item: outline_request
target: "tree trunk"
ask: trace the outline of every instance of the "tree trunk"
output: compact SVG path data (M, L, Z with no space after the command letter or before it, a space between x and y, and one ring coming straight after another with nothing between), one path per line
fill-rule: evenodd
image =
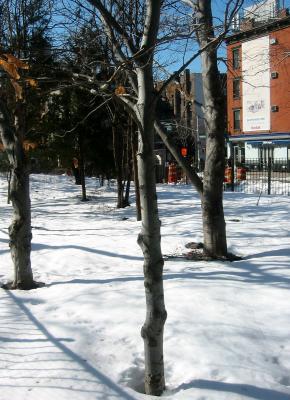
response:
M7 192L7 204L10 204L11 199L10 195L11 191L11 185L12 173L11 168L9 165L9 170L7 174L7 181L8 185Z
M131 141L132 157L133 171L135 188L136 208L136 217L137 221L141 221L141 212L140 197L139 180L138 175L137 154L137 150L138 146L137 141L137 137L133 129L133 122L131 118Z
M130 196L131 177L132 175L132 150L130 144L130 134L131 128L129 123L127 127L126 144L126 165L125 169L124 174L126 177L125 196L124 194L123 206L126 207L130 206L129 196Z
M131 170L128 171L128 176L127 178L125 191L124 202L124 207L126 207L130 206L130 202L129 199L130 195L131 179Z
M82 201L88 201L86 193L86 187L85 174L84 159L83 140L83 136L81 132L80 132L78 136L79 144L79 166L80 178L82 190Z
M6 104L0 99L0 132L2 141L12 167L12 176L10 197L12 202L13 210L13 219L9 229L11 254L14 265L14 278L12 284L7 284L7 288L28 290L38 286L34 281L33 277L30 258L32 233L31 232L31 212L29 190L29 176L26 159L23 148L23 121L24 115L23 104L19 102L16 108L16 129L12 122L12 118L9 114Z
M160 223L158 215L155 174L154 133L154 125L157 97L154 92L153 77L153 58L157 40L162 0L145 0L144 5L145 15L141 38L136 35L121 34L122 27L101 0L89 0L91 4L99 10L102 15L106 32L112 42L114 55L117 59L132 65L132 72L128 76L136 94L137 100L136 104L123 98L124 104L128 105L138 125L139 142L138 155L138 176L139 176L142 225L141 231L138 237L138 242L143 252L144 258L144 280L146 303L146 319L141 332L144 341L145 355L145 393L151 395L161 395L165 387L163 352L163 331L166 318L166 313L164 301L163 280L163 259L161 251ZM129 60L125 55L128 50L131 55ZM122 42L118 42L117 38L122 37ZM134 42L135 36L138 44L135 46ZM113 32L116 28L117 36ZM134 62L130 63L133 57Z
M225 223L223 207L223 185L225 162L225 102L222 89L220 76L217 65L217 50L216 45L207 48L201 55L202 63L202 70L206 132L207 137L206 146L206 156L204 173L202 201L204 245L204 253L214 258L227 257L226 227ZM200 47L204 47L214 36L211 6L211 2L207 0L198 0L197 5L197 9L199 17L202 22L198 32L198 38Z
M14 279L11 288L16 289L23 289L27 290L37 287L33 280L30 257L31 249L31 241L32 237L31 228L31 215L29 189L29 174L23 161L17 160L19 161L18 166L14 167L12 172L11 195L10 195L14 211L13 219L9 229L11 254L14 265ZM22 143L17 143L16 146L20 147Z
M161 251L161 245L160 224L158 213L155 174L154 133L154 110L151 106L154 104L153 95L153 84L151 67L147 65L143 69L139 69L137 74L138 78L139 94L136 113L139 119L139 132L138 169L140 188L140 194L142 218L142 225L141 232L138 237L138 243L143 251L144 259L144 281L146 301L146 319L141 332L144 341L145 357L145 393L152 395L161 395L165 387L163 352L163 331L166 318L166 313L164 301L163 278L163 265L164 263ZM142 65L150 64L147 59Z
M123 208L124 206L123 201L124 203L124 194L123 171L123 142L122 137L120 137L121 133L116 131L118 126L116 122L116 115L114 118L114 123L112 128L113 134L113 152L116 171L117 177L117 208Z

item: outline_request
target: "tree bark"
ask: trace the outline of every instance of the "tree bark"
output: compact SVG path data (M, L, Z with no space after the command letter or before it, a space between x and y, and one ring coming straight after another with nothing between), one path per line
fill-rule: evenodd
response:
M147 14L145 24L145 36L143 40L143 48L148 50L149 54L145 54L139 61L140 66L137 70L138 88L138 99L136 107L136 114L139 124L138 156L137 154L142 221L142 228L137 240L143 252L144 258L144 280L146 303L146 319L141 332L144 341L145 359L145 394L160 396L164 390L165 386L163 351L163 332L167 314L165 308L163 282L163 268L164 262L161 250L160 222L158 212L155 173L154 134L154 126L156 103L154 92L152 65L152 54L149 49L153 47L151 42L155 43L159 23L160 1L147 1Z
M133 122L131 118L131 139L132 157L133 171L135 188L136 208L136 217L137 221L141 221L141 212L140 197L139 180L138 176L137 155L137 148L138 150L137 138L133 129Z
M144 342L145 356L145 394L160 396L165 387L163 351L163 331L166 318L166 313L164 301L163 280L163 259L161 251L160 223L158 215L155 175L154 133L154 123L157 97L154 92L153 77L153 57L157 40L162 0L148 0L144 2L145 16L141 44L138 37L135 45L132 38L118 22L101 0L88 0L91 4L97 8L102 15L105 26L106 32L112 42L114 55L119 60L128 62L123 49L124 45L134 58L134 74L128 74L129 79L136 94L137 103L129 101L131 112L138 125L139 145L137 158L138 162L138 175L139 179L142 225L141 231L138 237L138 242L143 252L144 258L144 280L146 303L146 319L141 331ZM122 44L117 40L121 35ZM124 104L128 104L124 96ZM118 35L114 36L116 31Z
M226 227L225 223L223 207L223 185L225 162L225 102L221 85L220 76L217 65L217 47L215 45L206 48L201 55L202 63L202 73L204 97L204 103L206 130L207 139L206 144L206 156L204 174L202 200L204 247L205 254L214 258L227 257ZM201 24L198 33L198 39L200 47L205 47L214 36L213 24L211 6L211 1L205 0L197 0L197 11Z
M7 192L7 204L10 204L11 199L10 197L11 189L11 185L12 173L11 168L9 165L9 170L7 174L7 181L8 185Z
M126 176L125 194L124 195L123 206L126 207L130 206L130 200L129 202L130 194L131 181L132 171L132 150L130 144L130 140L131 140L130 136L131 130L130 122L127 126L126 135L126 164L124 170L124 176Z
M86 193L86 187L85 174L84 159L83 140L83 135L80 131L78 136L79 146L79 168L80 178L82 190L82 201L88 201L88 199Z
M158 215L157 200L155 180L155 159L153 149L153 137L154 127L152 118L145 111L142 123L142 129L139 133L138 166L142 222L141 232L138 237L138 243L143 251L144 259L144 281L146 301L146 319L141 332L144 341L145 359L145 393L152 395L161 395L165 387L163 351L163 330L166 318L166 313L164 301L163 280L163 265L164 263L161 251L161 246L160 223ZM146 143L143 139L146 134Z
M12 168L12 175L10 196L13 208L13 219L9 228L10 246L12 259L14 266L14 278L12 284L7 285L8 288L29 290L38 286L34 281L30 260L32 232L31 231L31 213L29 189L29 174L26 159L23 148L23 118L24 112L22 103L18 102L16 108L16 128L12 122L12 118L4 101L0 99L0 130L1 138Z
M118 125L116 121L116 116L115 119L112 129L113 133L113 151L116 171L117 177L117 208L123 208L124 196L123 170L123 141L121 136L121 132L117 132L117 129Z

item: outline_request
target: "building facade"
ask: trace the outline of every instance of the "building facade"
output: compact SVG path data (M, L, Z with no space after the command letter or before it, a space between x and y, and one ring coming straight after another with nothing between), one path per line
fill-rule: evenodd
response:
M249 159L258 159L262 161L270 158L274 160L283 159L290 160L290 18L286 9L280 9L272 7L271 16L268 20L256 13L256 19L248 17L240 21L238 31L226 39L228 64L227 83L228 140L228 147L238 160L242 162Z
M186 149L186 155L195 165L198 169L202 166L205 153L205 127L203 111L203 98L202 73L192 73L187 69L174 81L170 83L163 93L160 101L161 105L158 115L163 125L173 137L174 136L181 149ZM166 162L174 161L170 154L166 151ZM157 139L156 146L160 145L160 150L164 147L163 143Z

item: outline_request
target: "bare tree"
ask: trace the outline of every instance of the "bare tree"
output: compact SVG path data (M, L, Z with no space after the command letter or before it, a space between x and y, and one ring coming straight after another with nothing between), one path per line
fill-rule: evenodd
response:
M146 299L146 319L142 329L145 352L145 390L147 394L160 395L165 387L163 355L163 332L166 315L163 288L163 261L160 242L160 224L158 213L155 178L154 129L158 132L197 189L201 196L203 206L205 241L205 252L212 257L228 257L227 251L222 201L222 179L224 171L224 157L223 142L224 128L220 118L224 110L216 103L220 97L218 83L213 84L213 79L217 78L218 72L214 64L217 47L227 33L227 26L214 38L210 4L207 8L202 1L198 2L200 18L194 29L201 47L177 71L166 79L157 92L153 82L153 61L156 48L160 42L158 31L162 7L169 4L165 2L148 0L139 1L127 0L112 1L94 0L86 0L93 7L92 12L95 17L100 19L104 31L111 45L115 71L108 84L121 72L126 74L130 86L119 86L115 91L115 97L127 110L133 118L138 128L138 175L140 187L140 197L142 216L142 228L137 240L144 254L144 280ZM206 89L206 116L208 124L208 159L205 182L201 181L196 172L179 153L176 147L156 116L156 104L163 90L196 58L204 52L204 85L210 85ZM164 42L176 39L176 33L165 35ZM215 85L215 92L210 92ZM213 124L210 120L215 117ZM217 194L213 195L216 188ZM105 89L109 85L103 85Z
M205 0L184 0L184 2L190 5L193 9L194 16L197 21L198 27L196 31L197 38L200 49L204 49L201 54L204 101L205 122L206 130L206 154L204 175L202 192L200 192L201 196L203 219L204 249L204 253L208 256L215 258L227 258L231 259L236 257L228 253L227 247L226 230L223 207L223 186L225 163L225 119L226 111L222 85L217 63L218 58L217 53L218 47L221 41L219 37L215 34L215 30L212 13L211 1ZM221 39L228 33L233 19L243 4L243 0L233 0L225 2L224 21L222 28Z
M138 242L143 252L144 258L144 280L146 299L146 319L142 329L142 336L144 340L145 354L145 393L153 395L161 395L165 387L163 353L163 329L166 318L162 276L164 263L161 251L160 236L160 223L158 215L157 200L155 180L154 129L156 103L157 99L154 94L153 73L153 61L154 51L157 39L161 6L161 0L146 0L145 5L145 18L141 36L134 40L132 35L121 24L118 20L121 10L124 14L124 2L119 2L108 4L99 0L88 0L99 11L107 35L111 42L115 58L119 67L127 65L128 77L134 91L135 101L120 91L120 99L134 117L138 127L138 172L142 218L142 227L138 238ZM134 63L134 72L131 70ZM125 56L126 51L129 56Z
M1 43L0 65L2 70L0 87L0 136L7 154L11 167L11 182L10 193L14 214L9 230L11 254L14 266L14 277L13 282L5 287L16 289L31 289L37 286L33 279L30 257L31 247L31 215L30 206L28 161L24 151L23 144L27 129L27 94L29 86L36 86L36 81L28 77L25 70L29 69L29 65L20 59L30 60L31 56L31 50L34 42L41 38L45 43L45 34L53 1L49 0L5 0L0 3L1 29L0 45ZM34 59L38 50L33 55Z
M204 104L206 128L206 155L203 184L202 203L203 220L204 250L206 255L213 256L228 257L225 221L223 207L223 186L225 163L225 141L224 137L225 129L225 104L217 62L217 48L214 44L201 54L204 98ZM199 45L203 47L212 40L214 33L211 6L211 1L200 0L196 2L196 9L198 17L203 21L197 33Z
M130 88L121 87L115 92L117 98L126 108L133 117L138 127L139 136L138 163L142 217L142 229L138 238L138 242L144 254L144 280L147 306L146 319L142 332L145 348L145 393L150 394L160 395L164 388L163 343L163 328L166 317L162 279L163 261L160 244L160 225L158 214L155 178L154 139L155 128L196 187L201 196L203 204L205 243L205 252L213 257L227 257L224 226L221 222L213 224L219 215L224 223L221 197L224 154L221 149L224 130L222 126L210 126L208 136L213 138L215 142L209 142L209 148L213 148L212 154L218 154L212 165L219 166L218 172L206 172L206 190L197 174L180 154L156 117L156 107L158 99L164 89L171 82L196 58L203 53L208 54L214 52L225 34L226 29L214 39L210 38L207 24L201 19L195 30L199 30L199 36L200 49L182 65L180 69L165 80L157 92L153 83L153 59L155 50L158 44L158 29L160 21L161 5L168 5L167 2L149 0L141 1L122 0L114 2L106 2L99 0L88 0L99 16L105 32L111 43L113 56L116 67L115 76L121 71L126 73L130 84ZM217 185L219 186L218 196L210 197ZM177 36L167 34L163 41L171 40ZM219 209L213 213L217 200ZM212 167L208 164L207 171L212 171ZM218 237L221 233L222 239L216 243ZM216 127L219 131L215 137ZM208 113L209 120L213 117ZM221 120L216 120L221 125Z
M29 177L27 161L23 147L23 142L24 138L22 128L21 118L23 105L21 102L17 104L17 111L16 124L14 124L13 118L6 103L3 99L3 95L0 94L0 136L12 168L12 177L10 191L10 198L12 202L14 213L13 220L9 228L11 254L14 265L14 277L13 282L6 288L17 289L31 289L37 286L33 279L30 257L31 247L31 218L29 188Z

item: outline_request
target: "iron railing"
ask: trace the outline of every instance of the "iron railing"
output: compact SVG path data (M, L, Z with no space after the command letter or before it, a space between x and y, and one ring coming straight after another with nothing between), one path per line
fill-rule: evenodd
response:
M236 162L233 168L230 166L226 169L225 174L224 191L230 191L252 193L262 193L271 194L290 195L290 161L285 159L273 159L269 158L265 160L257 159L248 159L242 163Z

